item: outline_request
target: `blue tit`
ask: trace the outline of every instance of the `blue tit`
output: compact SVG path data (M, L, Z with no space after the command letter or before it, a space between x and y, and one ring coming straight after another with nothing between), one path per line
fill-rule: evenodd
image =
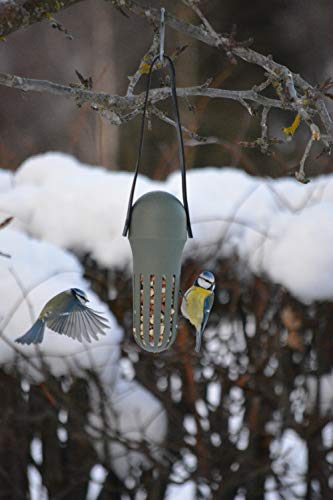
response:
M107 319L102 316L98 313L85 305L89 301L85 293L81 290L77 288L72 288L58 294L46 303L37 320L29 330L22 336L16 339L16 342L23 344L38 344L42 342L44 335L45 326L58 333L66 335L81 342L84 340L91 342L91 338L98 340L97 334L101 334L105 335L104 329L109 327Z
M208 271L203 271L196 279L192 287L189 288L184 294L181 306L181 311L184 317L188 319L192 325L196 328L196 344L195 351L199 352L201 344L202 335L207 323L210 312L213 305L214 299L215 279L213 274Z

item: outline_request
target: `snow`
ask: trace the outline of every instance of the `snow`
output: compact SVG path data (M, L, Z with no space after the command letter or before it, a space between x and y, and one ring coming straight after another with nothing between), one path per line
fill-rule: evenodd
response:
M130 248L127 239L121 237L127 207L126 207L132 175L128 173L116 172L109 175L104 169L82 165L72 157L57 153L49 153L35 157L25 161L15 175L15 187L1 197L1 207L5 212L14 214L16 219L14 225L39 239L45 240L80 254L90 252L101 265L122 267L127 264L130 256ZM138 181L138 194L145 192L151 183L147 179L141 178Z
M30 496L31 500L48 500L48 496L47 491L45 486L43 486L42 478L40 473L35 466L29 464L28 469L28 474L29 484Z
M209 404L215 407L218 407L221 401L221 394L222 390L221 385L219 382L210 382L207 386L207 400Z
M273 469L279 478L285 494L288 500L295 500L298 498L303 498L305 494L306 488L305 476L307 471L308 461L307 447L305 442L293 429L286 429L278 440L274 440L271 445L271 450L273 461Z
M208 259L218 255L239 257L249 271L259 275L266 275L271 280L284 286L296 297L306 303L318 300L331 300L333 296L333 282L328 271L333 268L333 227L331 223L333 212L333 175L320 176L305 186L290 178L274 180L252 177L237 169L205 167L188 171L187 178L189 203L194 235L194 241L188 241L185 252L189 254L196 252ZM26 160L14 175L5 171L0 171L0 219L12 214L15 218L13 226L35 237L81 254L88 252L103 266L128 270L131 262L131 255L129 243L122 233L133 174L126 172L111 172L99 167L84 165L74 158L62 153L46 153ZM139 175L136 191L136 198L147 191L163 189L181 198L181 180L178 172L173 174L164 182L156 182Z
M332 450L333 444L333 422L330 422L323 428L322 433L322 440L324 445L326 449ZM330 463L332 463L333 454L331 450L330 455Z
M13 177L14 177L12 172L3 170L0 170L0 193L6 191L10 189L12 185Z
M331 372L320 376L319 380L315 377L311 375L307 377L306 381L307 393L307 398L306 402L307 406L307 410L314 413L316 404L318 387L318 381L320 394L319 401L319 409L320 415L325 416L333 416L333 369Z
M90 475L90 481L88 487L87 496L87 500L97 500L100 493L103 487L104 482L107 476L107 472L105 468L100 464L96 464L91 470Z
M166 492L166 500L194 500L196 497L196 484L192 481L188 481L184 483L179 485L175 484L169 485Z

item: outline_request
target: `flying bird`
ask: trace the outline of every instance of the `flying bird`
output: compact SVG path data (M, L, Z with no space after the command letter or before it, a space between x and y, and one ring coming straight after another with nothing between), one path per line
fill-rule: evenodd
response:
M14 341L21 344L38 344L43 341L45 326L57 333L66 335L81 342L84 340L91 342L91 338L98 340L98 334L105 335L104 329L110 328L107 319L102 316L97 312L85 305L89 300L85 292L77 288L72 288L58 294L46 303L37 320L27 332L22 336Z
M181 306L181 311L184 317L188 319L192 325L196 328L196 344L195 348L196 352L200 351L202 335L207 323L210 312L213 305L214 299L215 279L213 273L204 270L196 279L193 285L184 294Z

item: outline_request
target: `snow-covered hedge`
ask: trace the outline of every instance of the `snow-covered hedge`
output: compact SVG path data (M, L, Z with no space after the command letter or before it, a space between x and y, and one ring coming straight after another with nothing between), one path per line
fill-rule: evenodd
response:
M0 255L0 366L7 374L19 373L23 381L42 383L48 375L82 377L87 380L91 405L85 429L93 443L98 459L92 471L88 498L95 499L106 479L106 470L101 465L111 468L130 490L142 477L141 472L156 459L162 474L166 473L165 498L195 498L199 487L202 496L210 498L210 481L233 482L232 467L240 467L240 475L260 447L268 471L261 484L270 499L279 498L279 488L291 499L304 494L311 453L318 450L307 436L306 412L324 423L321 445L327 454L332 446L332 376L329 365L331 344L327 336L333 321L330 304L314 303L333 300L333 175L321 176L304 187L291 178L278 180L254 178L239 170L230 168L199 168L188 172L188 191L194 238L185 245L185 257L197 257L198 262L214 263L218 281L216 302L205 336L205 347L199 358L191 354L191 329L187 336L180 325L180 344L158 359L130 348L121 354L120 345L125 335L129 335L129 304L126 318L120 326L108 308L93 291L80 258L88 254L96 261L100 272L116 271L128 293L131 255L128 240L121 237L132 178L132 173L116 172L81 164L72 157L58 153L49 153L28 159L16 173L0 169L0 222L10 215L14 221L0 232L0 251L11 256ZM40 348L18 346L13 340L26 331L50 296L71 287L79 287L87 292L94 308L108 316L111 327L106 336L90 344L81 344L48 330ZM180 176L175 172L164 182L156 182L140 176L136 196L154 189L164 189L181 198ZM212 464L202 482L199 469L201 444ZM28 479L42 490L41 480L35 469ZM41 446L38 435L32 440L32 455ZM229 277L229 287L223 288L225 270ZM97 373L103 392L94 378L88 372ZM219 454L223 450L225 462L220 467ZM259 447L256 440L262 432L264 440ZM229 262L241 264L231 270ZM221 439L221 426L228 429ZM298 424L303 432L296 432Z
M253 273L266 275L274 282L283 285L295 296L306 303L333 298L333 281L328 270L333 268L333 224L333 175L321 176L305 186L290 178L274 180L251 177L239 169L206 167L188 171L188 184L189 202L195 239L187 244L186 253L237 255ZM15 216L13 226L35 237L81 254L89 251L101 266L125 268L130 261L130 248L127 240L121 236L123 227L132 177L132 173L108 171L104 169L81 164L71 156L58 153L48 153L27 159L12 177L8 172L0 171L0 214ZM174 173L164 182L153 181L141 176L137 184L137 196L154 189L164 189L181 198L181 186L179 173Z

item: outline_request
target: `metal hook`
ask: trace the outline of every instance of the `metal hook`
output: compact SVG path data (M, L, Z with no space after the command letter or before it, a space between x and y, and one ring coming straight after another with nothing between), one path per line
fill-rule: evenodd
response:
M165 34L165 8L163 7L161 8L160 17L160 49L159 54L160 62L162 65L164 56Z

